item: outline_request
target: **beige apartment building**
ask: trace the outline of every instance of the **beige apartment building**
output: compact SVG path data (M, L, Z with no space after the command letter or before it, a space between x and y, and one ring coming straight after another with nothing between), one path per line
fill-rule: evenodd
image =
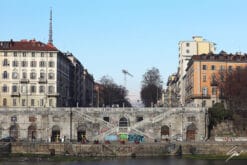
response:
M68 58L55 47L51 44L45 44L41 42L33 40L26 40L16 41L10 40L12 41L0 41L0 70L1 74L0 79L0 107L59 107L68 106L68 102L71 98L71 73L72 66Z
M179 76L178 84L178 88L181 105L185 105L185 87L184 76L186 75L186 71L187 65L189 61L193 55L198 55L203 54L214 53L216 49L215 45L217 45L215 43L208 41L204 39L200 36L193 36L193 40L191 41L180 41L179 44L179 65L178 78Z
M219 54L212 54L196 55L192 57L189 63L186 71L187 73L185 79L185 101L187 105L190 104L196 106L211 107L215 103L223 101L221 97L221 91L218 86L217 77L224 79L224 77L220 76L220 72L229 73L233 70L244 68L247 66L247 55L231 54L227 54L223 52Z

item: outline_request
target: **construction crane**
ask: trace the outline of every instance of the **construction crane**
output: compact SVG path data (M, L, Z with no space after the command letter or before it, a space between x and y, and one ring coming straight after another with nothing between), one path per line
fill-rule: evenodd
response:
M131 77L133 77L133 75L128 72L128 71L123 69L122 72L124 75L124 86L126 89L127 79L127 75Z

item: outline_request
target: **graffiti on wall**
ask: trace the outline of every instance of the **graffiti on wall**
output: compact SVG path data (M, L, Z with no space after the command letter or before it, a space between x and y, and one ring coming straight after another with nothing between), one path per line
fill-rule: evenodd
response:
M144 142L144 136L136 134L119 134L119 140L127 141L132 142Z

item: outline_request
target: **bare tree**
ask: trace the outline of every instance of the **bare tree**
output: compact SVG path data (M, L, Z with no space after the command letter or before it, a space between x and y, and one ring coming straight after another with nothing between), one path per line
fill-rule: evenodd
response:
M153 67L153 68L147 71L143 76L142 86L141 93L141 99L144 104L146 107L153 106L153 104L157 104L158 100L161 98L162 84L161 77L158 69Z
M125 87L115 84L112 78L108 76L103 76L100 81L101 84L103 89L102 88L101 97L105 106L110 106L117 105L120 107L124 106L129 107L131 107L131 105L127 98L127 94L128 92L125 88Z

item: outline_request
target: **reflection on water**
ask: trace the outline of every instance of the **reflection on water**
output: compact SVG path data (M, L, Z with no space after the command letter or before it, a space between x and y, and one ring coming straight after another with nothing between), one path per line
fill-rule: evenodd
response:
M43 161L35 162L35 165L82 165L80 164L87 165L222 165L227 163L223 160L199 160L183 159L175 157L167 157L165 158L144 158L140 159L138 158L134 159L128 158L121 158L110 160L109 159L103 160L86 160L82 161L66 162L45 162ZM11 162L11 160L7 161L9 162L0 162L1 165L34 165L34 162ZM228 165L246 165L247 161L247 160L231 160L226 164Z

